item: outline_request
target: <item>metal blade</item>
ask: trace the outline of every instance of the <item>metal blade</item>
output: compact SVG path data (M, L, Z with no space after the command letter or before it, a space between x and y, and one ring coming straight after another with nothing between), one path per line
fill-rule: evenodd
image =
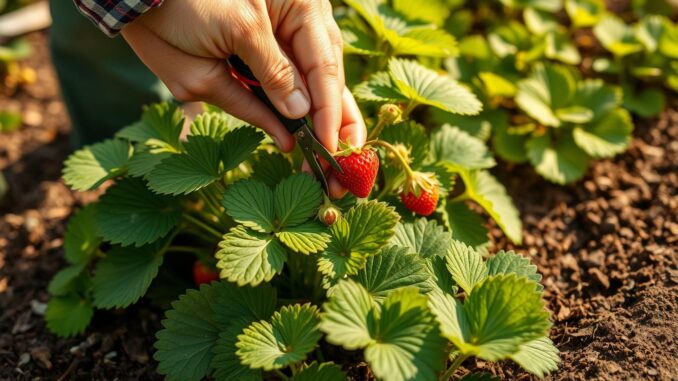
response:
M314 142L318 142L317 141L313 133L309 128L308 125L303 125L294 135L301 149L303 154L310 166L315 176L321 183L326 193L328 191L328 182L315 154L315 146Z
M318 154L321 157L328 162L333 169L343 174L343 170L334 157L318 140L314 138L314 146L315 150Z

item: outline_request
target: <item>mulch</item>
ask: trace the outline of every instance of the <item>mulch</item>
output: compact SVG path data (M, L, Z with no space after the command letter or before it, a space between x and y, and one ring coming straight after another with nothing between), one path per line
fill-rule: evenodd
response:
M548 379L563 380L677 379L678 273L676 249L678 245L678 98L673 99L668 110L655 120L638 121L629 151L613 159L595 162L584 180L567 187L551 185L536 175L530 167L502 164L495 170L519 207L524 224L524 245L517 247L507 242L495 225L490 226L495 249L514 249L530 257L539 266L554 322L551 337L562 353L562 366ZM0 168L10 184L10 195L0 207L0 380L153 380L162 378L155 372L152 344L162 313L144 302L124 311L97 311L93 324L83 336L60 340L47 331L42 317L48 297L45 286L63 264L62 237L69 214L93 196L73 193L60 180L61 165L69 152L69 127L64 105L59 98L57 82L49 61L44 34L34 34L29 37L37 51L26 63L37 70L39 80L12 95L0 95L0 110L18 110L25 116L21 130L0 136ZM506 379L528 379L532 378L507 362L499 366L469 359L460 374L468 369L489 371Z

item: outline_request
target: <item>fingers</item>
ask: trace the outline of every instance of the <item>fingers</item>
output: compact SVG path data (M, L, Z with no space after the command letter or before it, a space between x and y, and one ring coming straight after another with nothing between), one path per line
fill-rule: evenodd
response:
M266 9L266 3L262 2L252 2L252 6L260 9L255 9L256 17L247 26L248 32L242 34L236 46L235 53L239 55L250 68L261 84L265 92L278 111L287 117L293 119L305 117L309 112L311 107L310 97L299 72L293 63L280 47L274 35Z
M367 131L364 119L356 102L352 94L345 86L342 95L342 118L341 127L339 133L339 138L341 141L348 142L354 146L360 147L364 145L366 141Z
M272 137L282 151L289 152L294 146L294 139L285 129L270 110L251 93L243 88L237 80L230 76L230 72L223 60L196 57L185 53L170 45L140 24L132 23L124 29L123 36L143 62L152 71L164 82L176 98L182 101L205 101L218 106L233 115L263 129Z

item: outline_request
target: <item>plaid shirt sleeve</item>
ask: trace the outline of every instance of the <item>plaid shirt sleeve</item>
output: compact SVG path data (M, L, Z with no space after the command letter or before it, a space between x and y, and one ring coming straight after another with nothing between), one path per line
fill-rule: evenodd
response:
M98 26L104 33L110 37L116 36L125 25L131 22L145 12L152 8L160 6L164 0L74 0L75 4L80 11L82 13Z

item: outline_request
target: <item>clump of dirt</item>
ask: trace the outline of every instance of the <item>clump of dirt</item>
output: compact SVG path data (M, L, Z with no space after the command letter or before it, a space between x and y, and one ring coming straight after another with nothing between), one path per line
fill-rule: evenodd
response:
M677 267L676 249L678 240L678 103L675 98L670 108L656 120L638 121L630 151L614 159L594 162L586 179L566 188L548 184L528 166L501 165L496 171L520 210L525 226L524 245L517 247L507 242L498 228L491 227L496 249L514 249L533 258L543 276L549 308L555 313L551 336L562 353L563 364L549 379L562 380L676 379L675 360L678 356ZM49 63L44 34L29 36L37 51L27 64L37 69L39 81L10 98L0 95L0 109L14 109L23 112L25 121L21 130L0 136L0 167L11 187L9 199L0 207L0 379L156 380L162 378L155 371L152 344L162 313L144 303L124 311L96 312L93 325L80 338L58 339L47 331L42 318L48 297L45 289L52 276L64 264L62 247L65 222L74 209L86 201L84 195L71 193L60 179L61 166L69 151L67 116L58 95L56 79ZM506 379L527 379L531 377L510 364L493 365L471 359L464 364L468 369L489 371ZM355 380L370 378L369 370L364 363L351 370Z

